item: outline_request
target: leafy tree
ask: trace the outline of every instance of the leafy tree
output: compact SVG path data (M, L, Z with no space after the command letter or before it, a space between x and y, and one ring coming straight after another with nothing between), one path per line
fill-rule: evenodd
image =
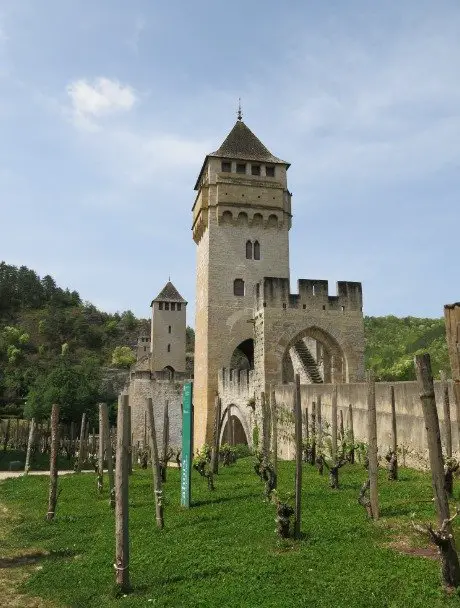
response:
M112 354L112 365L117 367L128 368L136 361L136 357L132 349L128 346L117 346L114 350Z
M95 415L97 403L103 398L102 391L102 381L99 367L94 359L86 359L80 364L73 364L69 358L64 356L60 360L57 366L52 369L48 374L39 378L29 392L24 410L26 417L34 417L38 420L49 417L53 404L59 404L61 411L60 416L63 423L78 422L81 418L84 411L91 415Z

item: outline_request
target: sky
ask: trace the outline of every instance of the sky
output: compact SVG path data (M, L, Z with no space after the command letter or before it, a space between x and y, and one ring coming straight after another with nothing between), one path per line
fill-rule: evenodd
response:
M195 181L206 154L218 148L234 124L240 96L244 120L274 155L292 162L287 177L292 196L293 226L290 233L291 291L295 292L297 278L328 279L333 294L336 280L363 281L364 314L441 317L444 304L460 300L459 230L460 224L460 3L456 0L327 0L264 0L175 0L0 0L0 260L52 275L60 286L79 291L82 298L109 312L131 309L139 317L149 317L151 301L169 278L189 302L187 324L194 325L195 245L190 234Z

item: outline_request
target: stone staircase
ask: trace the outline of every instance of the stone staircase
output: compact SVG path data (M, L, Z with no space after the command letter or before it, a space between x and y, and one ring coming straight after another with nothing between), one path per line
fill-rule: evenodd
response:
M294 349L297 355L302 363L304 370L310 379L312 383L323 383L323 379L318 367L317 363L304 341L302 339L294 345Z

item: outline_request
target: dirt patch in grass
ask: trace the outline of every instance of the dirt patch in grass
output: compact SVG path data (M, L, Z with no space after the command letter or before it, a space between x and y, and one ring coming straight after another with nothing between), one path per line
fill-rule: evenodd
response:
M41 568L39 562L48 556L47 552L37 549L24 549L18 550L2 548L2 552L0 556L0 595L2 608L52 608L56 608L56 604L44 600L40 598L36 598L20 593L18 590L20 586L35 569ZM0 505L0 542L5 541L13 528L17 519L4 505ZM2 546L5 546L5 542L1 542Z
M429 545L425 547L415 546L412 543L410 538L406 537L400 537L390 542L383 545L399 553L421 557L433 560L437 560L439 556L436 548Z

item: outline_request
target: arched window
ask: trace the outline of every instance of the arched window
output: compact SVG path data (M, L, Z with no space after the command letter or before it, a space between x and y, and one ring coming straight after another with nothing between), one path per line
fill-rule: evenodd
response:
M235 279L234 282L234 295L237 296L244 296L244 280L242 279Z
M252 243L249 239L246 243L246 259L252 259Z
M260 260L260 243L257 241L255 241L254 244L254 259L256 260Z

